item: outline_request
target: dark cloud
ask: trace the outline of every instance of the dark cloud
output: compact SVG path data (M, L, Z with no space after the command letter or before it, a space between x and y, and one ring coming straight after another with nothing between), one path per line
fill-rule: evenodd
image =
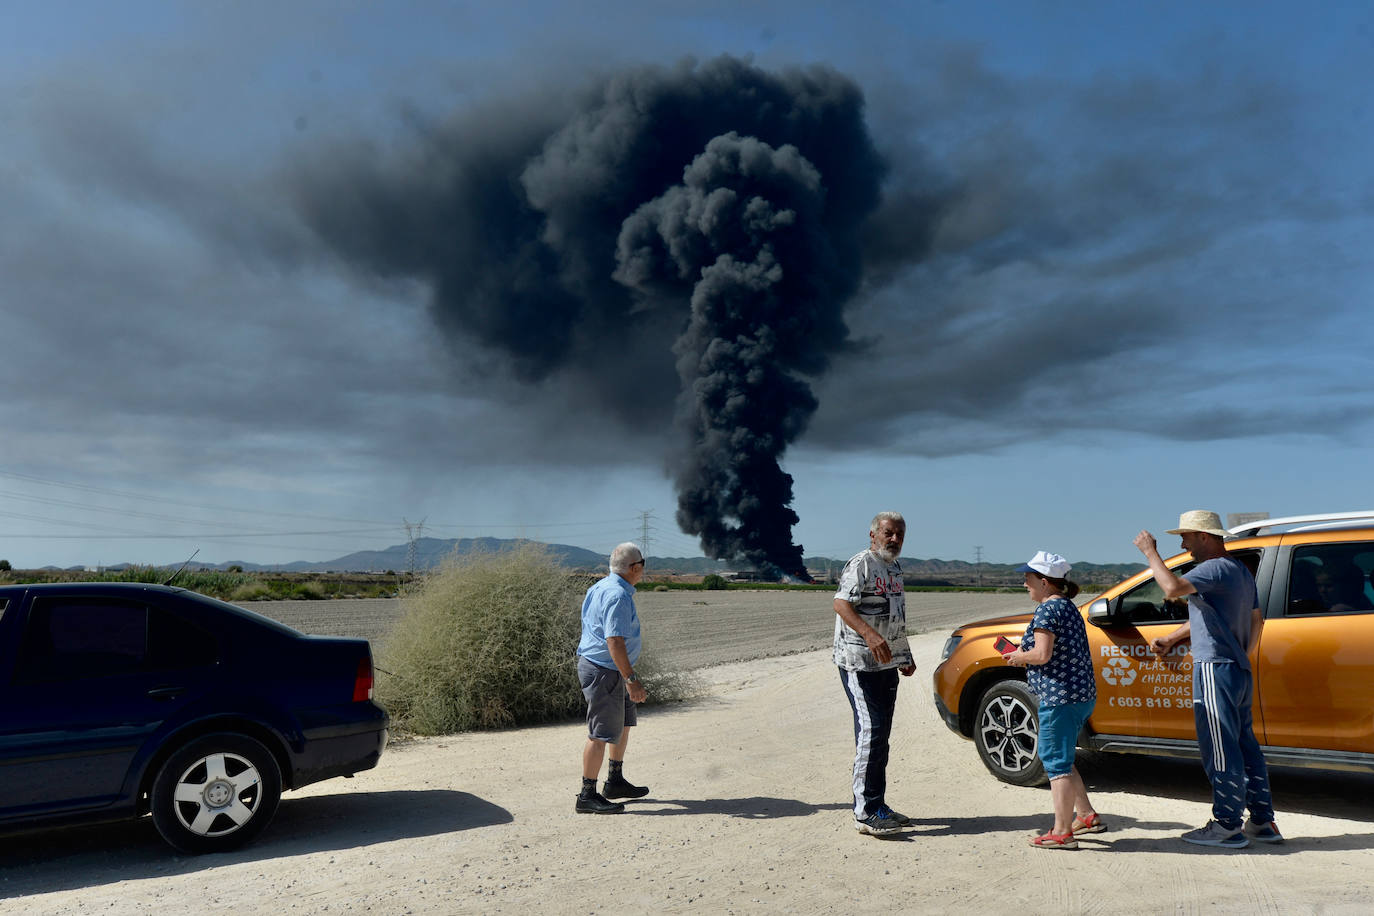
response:
M19 345L0 369L10 391L24 392L4 406L8 427L27 431L10 442L8 458L61 475L93 467L175 481L198 481L231 467L286 469L306 465L321 469L373 460L374 435L395 450L430 397L451 394L402 304L356 282L347 289L307 264L318 245L281 200L266 162L228 161L214 149L188 151L189 135L152 116L147 97L121 98L96 80L44 83L15 107L17 123L5 161L21 180L0 182L0 207L8 217L0 231L0 271L6 278L6 334ZM398 372L398 354L410 356L410 365Z
M139 464L190 472L241 453L293 464L311 441L331 442L332 460L422 476L432 468L479 465L600 466L659 460L679 478L689 519L750 518L748 525L699 528L719 550L787 557L790 545L742 541L742 530L787 522L790 482L776 462L787 446L943 455L993 450L1024 438L1142 433L1176 440L1275 435L1357 436L1369 432L1360 374L1369 368L1371 333L1362 315L1374 181L1352 137L1363 120L1309 122L1314 94L1251 66L1220 73L1189 64L1087 78L1009 74L970 52L930 57L888 84L816 68L777 71L734 59L622 70L600 81L492 94L473 107L476 79L457 91L461 110L436 117L432 98L405 109L403 131L351 122L350 98L309 114L309 131L296 131L294 103L274 105L280 125L248 105L220 117L219 97L143 67L71 74L6 97L6 150L0 161L0 266L6 279L6 331L19 345L0 371L22 398L6 410L12 426L57 417L81 442L58 449L56 427L12 445L18 455L76 454L88 439ZM729 312L744 297L755 322L735 329ZM1027 410L1053 419L1026 425Z
M1302 98L1254 70L1218 73L1205 62L1070 83L1048 76L1015 79L956 48L866 98L856 83L826 68L769 71L733 58L620 72L584 90L532 94L417 126L398 152L363 148L310 157L294 193L312 225L348 262L374 276L420 278L432 288L431 309L471 393L522 399L529 416L617 423L624 432L677 424L682 433L665 458L680 486L680 524L719 554L752 555L742 531L790 521L791 481L777 463L790 443L846 451L861 429L867 447L936 455L992 449L1015 440L1112 429L1184 439L1210 428L1219 437L1265 434L1275 412L1243 403L1196 404L1187 396L1201 387L1228 393L1234 365L1279 346L1300 349L1310 361L1352 345L1330 330L1289 342L1296 295L1340 311L1341 254L1312 240L1343 220L1367 218L1368 182L1343 195L1311 167ZM1347 418L1348 394L1316 411L1294 410L1285 428L1318 431ZM1019 429L1025 410L1052 411L1055 422ZM1211 361L1179 359L1203 341L1213 341ZM776 543L764 555L792 556Z
M1341 224L1366 219L1359 196L1342 196L1342 179L1322 173L1311 156L1314 137L1303 111L1313 100L1254 70L1217 74L1204 63L1071 85L1046 76L1013 82L985 65L974 53L957 53L935 62L920 81L870 95L880 146L890 161L904 161L918 141L917 160L946 181L929 257L881 275L869 270L864 294L846 313L863 371L832 373L819 385L820 407L805 441L811 446L846 451L856 428L875 430L896 450L937 456L982 451L1013 442L1086 432L1139 431L1168 438L1234 437L1347 431L1358 411L1350 394L1332 394L1328 385L1370 340L1364 330L1349 327L1347 297L1356 274L1348 254L1322 240L1345 235ZM1271 353L1287 353L1310 374L1292 383L1309 394L1305 406L1248 403L1257 390L1236 387L1243 373L1273 372ZM871 398L872 378L881 378L898 407ZM1027 422L1031 410L1049 422ZM1347 324L1343 335L1327 323Z
M309 220L348 260L384 275L421 277L433 286L432 312L459 354L499 354L520 384L571 386L584 395L589 421L608 414L628 423L661 422L673 414L684 434L670 461L679 486L679 524L711 554L800 570L801 549L791 543L791 481L778 462L805 429L816 404L809 385L848 344L843 308L862 283L866 220L879 209L885 167L868 134L861 91L852 81L825 67L772 72L723 56L702 64L635 69L613 76L567 106L527 103L459 115L452 123L416 134L411 152L383 163L356 152L304 169L298 197ZM878 264L917 258L933 238L934 205L883 217L912 231L902 240L884 234Z

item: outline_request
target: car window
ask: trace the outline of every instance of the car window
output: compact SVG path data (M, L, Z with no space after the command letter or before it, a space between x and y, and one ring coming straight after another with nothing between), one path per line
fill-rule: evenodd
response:
M1364 612L1374 609L1374 547L1366 543L1356 544L1321 544L1297 546L1292 553L1292 564L1288 580L1287 613L1293 615Z
M1182 622L1188 620L1188 610L1186 598L1166 599L1161 588L1153 578L1149 579L1122 595L1121 606L1122 613L1130 623L1137 625L1171 622ZM1196 565L1190 562L1174 569L1175 573L1182 574Z
M1167 623L1181 623L1188 620L1188 606L1186 598L1166 599L1158 583L1151 577L1133 589L1123 594L1121 598L1121 611L1129 622L1136 625ZM1262 551L1255 549L1231 551L1230 555L1244 563L1253 575L1257 571ZM1172 567L1172 571L1181 576L1192 570L1197 565L1193 560Z
M178 670L215 664L219 658L219 644L214 634L162 608L151 608L149 625L148 668L156 670Z
M147 610L143 605L99 600L59 599L34 601L20 650L16 677L21 683L101 677L140 670L146 656Z
M218 658L218 644L212 634L159 608L150 608L140 602L120 601L116 599L57 598L34 601L21 646L15 680L25 683L94 679L148 671L174 670L211 664Z
M250 620L260 626L286 636L298 637L303 635L300 631L278 621L252 610L225 602L199 593L183 592L182 597L189 601L212 608L236 618Z

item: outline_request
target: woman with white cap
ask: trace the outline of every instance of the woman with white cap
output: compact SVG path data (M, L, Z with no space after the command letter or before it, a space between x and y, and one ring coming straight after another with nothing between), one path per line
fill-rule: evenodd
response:
M1067 579L1071 566L1062 556L1041 550L1018 570L1024 572L1024 585L1037 606L1019 647L1003 656L1009 665L1027 667L1028 686L1038 696L1038 753L1050 782L1054 811L1054 826L1046 833L1032 837L1030 843L1038 848L1076 849L1076 834L1104 832L1106 827L1089 800L1084 782L1074 764L1077 736L1094 707L1096 696L1094 675L1083 618L1071 599L1079 592L1077 584Z

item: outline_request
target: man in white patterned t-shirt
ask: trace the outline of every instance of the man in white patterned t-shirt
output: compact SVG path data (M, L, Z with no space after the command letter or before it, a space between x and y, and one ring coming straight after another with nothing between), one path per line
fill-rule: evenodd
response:
M885 799L889 740L899 681L898 672L909 677L916 669L906 635L903 577L898 560L907 525L899 512L878 512L870 526L870 548L852 557L843 570L833 604L836 615L833 657L853 713L856 751L853 770L854 822L860 833L881 836L895 834L912 821L889 807Z

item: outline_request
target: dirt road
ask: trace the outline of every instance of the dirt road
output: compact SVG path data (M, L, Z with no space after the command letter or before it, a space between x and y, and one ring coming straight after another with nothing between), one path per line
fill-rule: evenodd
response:
M1374 778L1276 770L1273 782L1286 845L1235 851L1188 847L1176 835L1207 820L1209 793L1197 763L1082 755L1079 765L1110 828L1073 851L1032 850L1025 837L1049 825L1047 791L1006 786L986 775L971 744L951 734L935 716L928 681L944 639L944 626L912 640L920 670L900 692L888 799L916 822L898 841L857 835L848 803L853 726L826 649L703 669L708 693L692 705L646 710L629 751L626 774L653 789L621 816L587 816L572 812L584 728L578 723L408 742L389 748L378 768L350 780L332 780L286 796L273 824L255 844L235 853L195 858L173 854L147 821L0 840L0 912L29 914L302 913L435 914L468 913L970 913L1368 913L1368 877L1374 867ZM767 612L706 606L743 627Z

